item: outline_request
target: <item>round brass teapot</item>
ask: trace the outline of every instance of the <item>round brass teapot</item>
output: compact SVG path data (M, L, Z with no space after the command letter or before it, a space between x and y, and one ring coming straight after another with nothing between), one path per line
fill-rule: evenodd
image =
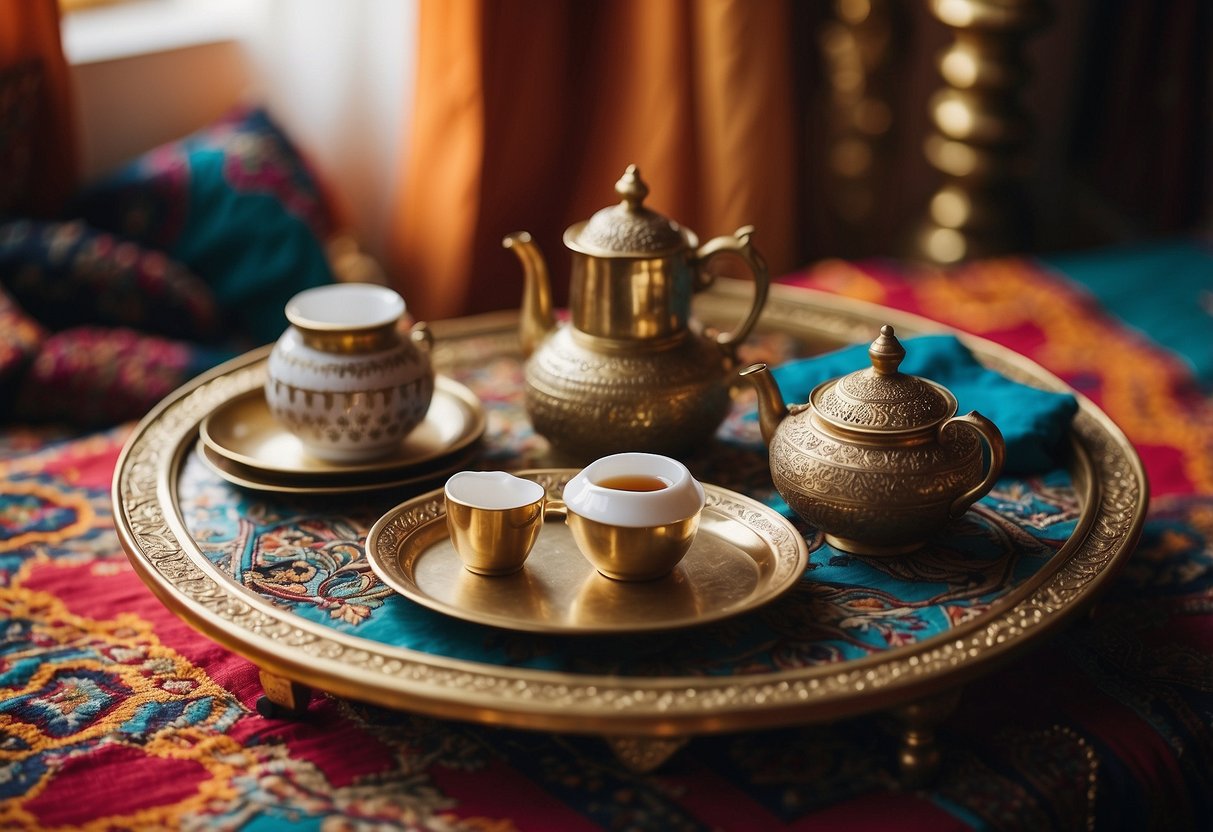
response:
M525 405L533 427L563 453L586 460L627 450L677 454L709 440L727 413L737 345L746 338L759 316L768 293L769 275L763 259L750 243L751 226L701 245L693 232L642 205L649 190L632 164L614 186L622 201L565 230L564 241L572 256L568 325L555 325L547 269L538 248L526 231L506 236L502 245L515 251L525 270L520 336L525 355ZM754 277L755 298L742 323L729 333L698 327L689 319L692 294L709 287L715 278L705 266L724 252L739 256Z
M976 412L956 417L957 401L950 391L933 381L898 371L906 351L887 324L868 350L872 366L817 385L806 404L786 407L775 381L763 363L740 371L758 387L759 417L763 438L768 445L772 480L779 493L799 516L824 532L826 541L838 549L864 555L894 555L914 550L988 492L1000 474L1005 456L1005 443L997 426ZM988 467L983 460L981 439L990 447Z

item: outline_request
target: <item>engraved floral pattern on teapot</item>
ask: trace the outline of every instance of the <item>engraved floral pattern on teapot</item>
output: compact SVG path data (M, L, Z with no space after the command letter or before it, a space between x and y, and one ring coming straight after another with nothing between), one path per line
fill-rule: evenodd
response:
M754 365L742 371L758 388L761 427L769 452L772 483L799 517L824 531L827 542L841 550L868 555L894 555L914 550L990 490L1002 469L1006 446L996 426L975 411L956 417L957 402L949 391L930 380L901 373L898 368L906 352L887 324L868 352L873 366L816 386L806 404L787 408L765 364ZM990 448L989 465L983 459L982 442Z

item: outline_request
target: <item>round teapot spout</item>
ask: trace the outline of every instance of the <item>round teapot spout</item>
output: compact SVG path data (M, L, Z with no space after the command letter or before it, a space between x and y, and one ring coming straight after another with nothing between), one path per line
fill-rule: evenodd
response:
M754 384L758 394L759 422L764 443L769 445L779 425L789 413L778 385L765 363L757 363L740 370L739 375L746 378Z
M550 280L546 263L537 245L528 232L516 232L506 236L502 241L503 247L513 250L522 264L524 272L524 285L520 316L519 334L523 355L529 357L536 348L556 328L552 306Z

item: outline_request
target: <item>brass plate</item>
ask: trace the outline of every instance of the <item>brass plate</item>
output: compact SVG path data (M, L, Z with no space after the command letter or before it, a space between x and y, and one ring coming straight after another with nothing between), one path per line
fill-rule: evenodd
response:
M448 456L438 462L389 473L381 472L357 475L335 475L328 477L304 478L281 476L242 466L222 457L200 439L194 447L198 456L214 473L233 485L254 490L290 494L353 493L427 484L466 468L477 455L478 448L474 446L455 456Z
M258 479L290 479L311 484L327 483L335 476L400 474L403 470L426 464L466 449L483 435L486 420L483 408L477 396L465 386L444 375L436 375L433 400L425 418L390 455L372 461L357 463L325 462L306 453L300 440L272 416L260 387L235 396L222 404L204 418L199 429L202 442L216 456L261 475Z
M787 520L763 504L735 492L705 483L707 502L693 546L671 574L655 581L623 582L601 576L582 555L563 521L549 517L522 571L503 576L482 576L464 569L447 532L441 489L413 498L388 511L367 533L366 555L373 570L388 586L417 603L456 618L503 628L553 634L637 633L681 628L715 621L756 609L780 596L799 580L809 560L805 540ZM543 481L551 493L576 473L575 468L520 472L520 476Z

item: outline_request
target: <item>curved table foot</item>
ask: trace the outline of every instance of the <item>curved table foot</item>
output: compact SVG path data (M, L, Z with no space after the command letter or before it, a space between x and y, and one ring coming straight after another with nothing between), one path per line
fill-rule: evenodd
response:
M668 760L688 742L687 738L680 737L672 738L628 736L611 735L603 738L620 762L631 771L637 773L648 773L658 768Z
M898 766L901 782L907 788L920 788L930 783L938 772L942 754L936 742L936 729L955 709L960 700L961 689L900 706L892 711L893 715L900 724L901 744L898 753Z
M293 681L261 670L259 674L264 695L257 700L257 712L268 718L288 719L301 717L306 711L312 695L311 689L305 685Z

